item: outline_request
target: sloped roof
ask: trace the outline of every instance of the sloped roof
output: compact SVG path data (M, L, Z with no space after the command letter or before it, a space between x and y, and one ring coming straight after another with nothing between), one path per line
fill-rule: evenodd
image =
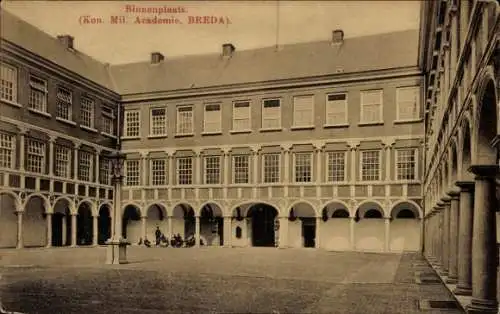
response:
M107 66L100 62L76 50L71 51L64 47L57 38L53 37L32 25L3 9L0 9L0 34L1 38L36 54L56 64L111 90L115 89L112 83L110 75Z
M233 84L270 81L276 80L318 76L334 74L340 69L345 73L358 72L412 66L417 66L418 58L418 30L404 31L345 39L342 45L333 44L329 41L305 43L286 45L277 50L273 47L242 51L236 50L230 58L215 54L171 58L167 57L162 63L153 65L149 62L144 62L111 66L110 70L115 81L119 93L125 94L198 88Z

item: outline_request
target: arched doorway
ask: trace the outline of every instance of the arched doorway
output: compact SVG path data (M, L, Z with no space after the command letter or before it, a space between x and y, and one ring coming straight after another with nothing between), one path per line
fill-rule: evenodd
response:
M184 239L195 235L196 224L195 213L193 207L188 204L181 203L183 204L177 204L174 208L172 214L172 234L178 234Z
M25 247L41 247L47 245L47 229L45 207L45 199L37 195L29 197L29 198L25 206L23 216L23 242Z
M141 237L141 216L139 208L133 205L127 205L124 210L122 220L122 236L127 239L130 243L137 244Z
M55 204L53 209L52 222L52 246L64 246L71 245L71 220L70 201L64 198L60 198Z
M214 246L222 246L224 237L223 232L223 225L222 210L217 204L213 203L208 203L201 208L200 213L200 236L204 241L203 245Z
M15 196L9 193L4 193L0 192L0 248L11 248L16 247L17 243L17 215L16 211L17 207L17 201Z
M421 230L419 210L413 203L407 202L402 202L397 204L391 209L390 242L389 250L398 252L405 251L418 251L420 247L421 236L420 235Z
M350 227L349 210L343 203L334 201L325 206L322 211L322 224L321 229L323 237L321 242L323 247L328 250L343 251L350 249Z
M309 204L305 202L300 202L293 205L290 209L288 216L289 216L287 241L290 247L305 247L312 248L316 247L317 239L316 213L313 207Z
M147 213L146 228L146 232L145 237L154 243L156 240L156 229L158 228L162 233L166 237L170 239L170 235L168 235L168 230L167 211L163 206L156 204L149 206Z
M384 212L383 208L378 203L370 201L359 206L356 212L356 217L355 221L357 221L354 232L355 236L355 249L361 251L384 252L385 239Z
M111 238L111 210L108 204L103 204L99 210L98 223L98 243L99 245L103 245L105 244L107 240Z
M92 213L91 206L88 202L84 202L80 204L78 209L77 222L77 245L87 246L88 245L92 245L93 239L93 218Z
M250 218L251 224L251 232L252 246L269 247L274 247L276 243L275 232L275 222L278 212L273 206L267 204L259 203L251 206L247 213L247 217Z

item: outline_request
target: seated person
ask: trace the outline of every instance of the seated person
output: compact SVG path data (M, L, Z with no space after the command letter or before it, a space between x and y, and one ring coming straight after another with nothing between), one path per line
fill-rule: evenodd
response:
M151 247L151 242L146 238L145 237L144 244L146 247Z

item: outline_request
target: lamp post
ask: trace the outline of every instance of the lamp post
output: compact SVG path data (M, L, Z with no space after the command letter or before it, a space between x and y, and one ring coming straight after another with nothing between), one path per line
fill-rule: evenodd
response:
M114 187L113 202L113 221L114 225L113 229L113 233L111 237L106 243L108 246L106 264L123 264L127 263L126 252L126 248L129 243L127 240L122 237L121 205L121 186L123 178L123 168L125 157L126 156L118 151L115 152L110 155L112 171L112 182Z

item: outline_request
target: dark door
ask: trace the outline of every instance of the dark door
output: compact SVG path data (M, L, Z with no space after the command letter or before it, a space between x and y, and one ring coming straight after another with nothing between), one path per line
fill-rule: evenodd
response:
M302 232L303 232L304 243L304 247L315 247L315 225L309 224L303 224Z
M63 246L63 220L65 217L63 214L59 213L54 213L52 216L52 246Z
M252 208L252 245L255 246L275 247L275 232L274 228L275 226L274 221L276 213L273 207L267 206L261 206Z

